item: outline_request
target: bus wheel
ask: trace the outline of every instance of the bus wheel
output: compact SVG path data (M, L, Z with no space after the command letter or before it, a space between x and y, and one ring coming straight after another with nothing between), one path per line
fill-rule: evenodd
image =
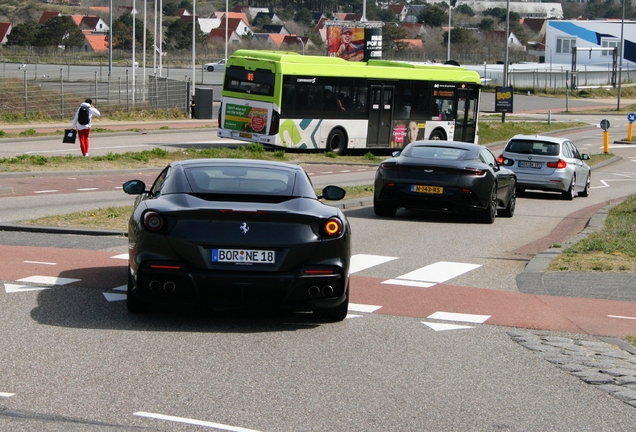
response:
M445 132L443 132L439 130L434 130L429 137L430 140L445 140L447 139L444 133Z
M344 133L338 129L333 129L329 135L327 141L326 150L329 152L333 152L340 156L344 154L346 149L346 141Z

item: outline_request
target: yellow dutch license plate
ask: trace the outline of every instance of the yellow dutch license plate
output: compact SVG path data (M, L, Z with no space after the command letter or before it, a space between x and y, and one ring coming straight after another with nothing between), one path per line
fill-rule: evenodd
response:
M411 191L414 192L420 193L437 194L443 194L443 187L432 186L418 185L412 185L411 187Z
M241 132L240 135L240 137L247 138L252 138L252 134L250 133Z

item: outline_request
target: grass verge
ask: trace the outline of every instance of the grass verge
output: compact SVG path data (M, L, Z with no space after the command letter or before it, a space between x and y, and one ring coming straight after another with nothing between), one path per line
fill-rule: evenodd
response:
M621 203L613 207L609 212L603 229L590 235L584 239L566 249L556 258L552 261L547 270L556 271L607 272L636 272L636 220L636 196L632 196Z

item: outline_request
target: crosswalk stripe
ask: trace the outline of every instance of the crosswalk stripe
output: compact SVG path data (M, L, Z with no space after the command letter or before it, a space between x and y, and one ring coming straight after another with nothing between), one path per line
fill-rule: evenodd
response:
M372 313L377 310L381 308L381 306L369 305L350 303L348 307L349 312L350 311L359 312Z
M356 254L351 256L350 267L350 273L352 274L366 269L374 266L378 265L397 259L396 257L381 256L377 255L360 254Z
M401 279L441 283L482 266L475 264L464 263L446 262L442 261L421 268L398 277L397 279Z
M423 324L436 331L454 330L463 329L470 329L475 328L472 326L462 325L458 325L443 323L430 323L422 321Z
M382 282L382 284L398 285L405 286L410 286L423 288L427 288L431 287L435 285L435 283L431 283L415 281L411 281L395 279L390 279Z

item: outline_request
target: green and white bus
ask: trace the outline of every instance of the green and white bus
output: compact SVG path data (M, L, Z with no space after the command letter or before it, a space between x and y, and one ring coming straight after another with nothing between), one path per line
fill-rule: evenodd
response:
M223 86L219 123L218 136L290 149L324 150L342 154L347 150L401 148L412 141L422 139L450 140L478 142L478 108L480 92L480 77L476 72L452 65L417 65L401 62L374 60L366 62L349 62L336 57L304 56L293 52L238 50L228 59Z

